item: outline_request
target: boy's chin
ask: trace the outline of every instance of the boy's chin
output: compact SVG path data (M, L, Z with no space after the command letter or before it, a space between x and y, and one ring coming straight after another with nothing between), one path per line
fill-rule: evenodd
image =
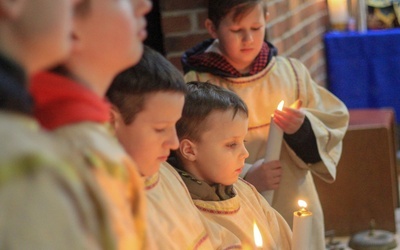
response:
M228 186L232 185L238 181L238 178L235 178L237 179L226 181L225 181L222 183L220 183L226 186Z
M158 165L150 166L149 166L145 168L140 168L140 172L142 176L147 177L148 177L152 176L158 172L160 168L160 164L156 164Z

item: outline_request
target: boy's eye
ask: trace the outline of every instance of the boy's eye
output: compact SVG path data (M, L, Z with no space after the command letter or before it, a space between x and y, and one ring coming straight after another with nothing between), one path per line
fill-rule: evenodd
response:
M153 129L158 133L161 133L165 131L165 129L163 128L157 128Z
M256 31L261 29L261 27L256 27L251 29L254 31Z
M237 144L238 143L229 143L227 146L231 148L235 147Z
M231 32L236 33L240 32L242 30L238 29L231 29Z

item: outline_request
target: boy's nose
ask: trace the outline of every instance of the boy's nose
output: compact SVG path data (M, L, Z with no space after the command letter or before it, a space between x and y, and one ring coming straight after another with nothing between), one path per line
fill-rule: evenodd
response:
M245 146L244 144L243 146L243 153L242 154L244 159L248 158L249 157L249 153L246 147Z
M178 139L176 131L174 131L170 136L168 140L168 143L167 143L170 149L173 150L177 149L179 146L179 139Z
M244 39L244 42L250 43L248 42L253 42L253 36L251 32L252 31L245 31L243 41Z

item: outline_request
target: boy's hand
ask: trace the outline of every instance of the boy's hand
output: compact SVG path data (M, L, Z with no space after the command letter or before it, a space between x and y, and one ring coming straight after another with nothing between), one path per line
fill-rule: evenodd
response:
M254 185L259 192L270 190L276 190L279 186L281 179L282 174L282 170L280 161L273 161L266 163L261 159L254 163L245 176L245 180L249 182Z
M298 100L289 107L283 107L282 111L278 110L275 110L274 115L274 122L287 134L293 134L298 131L301 126L303 123L305 118L305 114L300 109L301 105L301 101L299 100Z

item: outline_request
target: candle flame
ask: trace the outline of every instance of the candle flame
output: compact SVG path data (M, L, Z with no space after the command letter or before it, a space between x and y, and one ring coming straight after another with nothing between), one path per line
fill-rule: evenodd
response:
M307 203L303 200L299 200L298 203L298 205L302 208L306 208L307 207Z
M263 242L262 238L261 233L256 223L254 221L253 226L254 239L256 247L261 247L263 246Z
M283 100L278 104L277 109L281 111L282 111L282 109L284 105L284 101Z

